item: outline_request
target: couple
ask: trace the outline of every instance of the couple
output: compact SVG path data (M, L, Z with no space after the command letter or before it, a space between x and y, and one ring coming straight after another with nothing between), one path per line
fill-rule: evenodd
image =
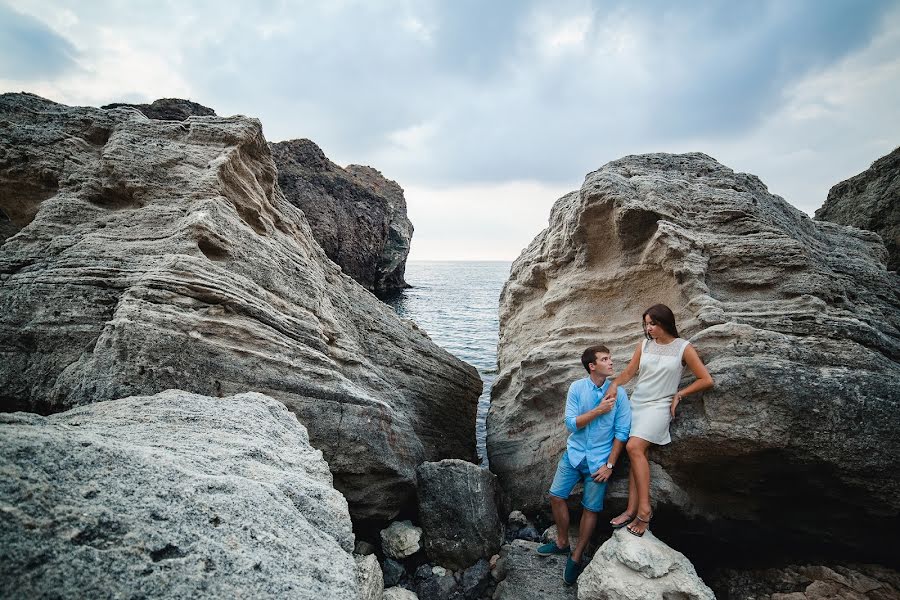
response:
M593 346L584 351L582 362L589 375L573 383L568 392L564 422L570 434L549 492L552 510L558 533L557 541L542 545L537 550L539 555L569 554L563 577L565 584L574 584L583 568L583 552L597 523L597 514L603 507L606 486L624 447L630 458L629 495L626 511L610 521L613 528L625 528L634 535L642 536L648 527L652 516L649 491L650 471L647 453L652 444L662 445L670 443L669 424L682 397L713 387L713 381L693 346L679 336L672 311L666 305L658 304L646 310L641 319L646 339L639 343L626 369L611 382L605 381L614 373L609 350L604 346ZM566 500L578 481L584 481L583 508L577 546L571 551L568 542L569 514ZM692 372L697 380L682 389L678 389L685 364ZM629 382L637 373L638 379L629 404L628 395L618 386Z

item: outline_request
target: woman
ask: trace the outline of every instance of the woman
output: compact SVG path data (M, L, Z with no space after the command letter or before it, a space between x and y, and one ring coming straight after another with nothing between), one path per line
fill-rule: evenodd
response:
M649 491L650 477L648 450L653 445L664 445L670 443L669 424L674 417L676 409L683 397L713 387L713 379L691 344L679 336L672 311L666 305L658 304L647 309L642 316L643 329L647 339L639 343L628 365L609 387L606 396L615 397L618 386L627 383L639 372L638 381L631 397L632 413L632 426L626 447L630 460L629 497L626 511L609 522L615 529L627 526L628 532L641 537L648 528L652 515ZM688 366L696 378L694 382L678 391L684 365Z

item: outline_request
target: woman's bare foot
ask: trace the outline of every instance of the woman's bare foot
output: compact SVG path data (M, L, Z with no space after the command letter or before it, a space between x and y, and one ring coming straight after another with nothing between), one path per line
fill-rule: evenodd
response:
M620 528L626 525L634 519L634 514L626 511L609 521L614 528Z
M631 522L627 527L629 532L639 537L642 536L649 526L650 521L652 517L652 511L643 516L639 513L634 521Z

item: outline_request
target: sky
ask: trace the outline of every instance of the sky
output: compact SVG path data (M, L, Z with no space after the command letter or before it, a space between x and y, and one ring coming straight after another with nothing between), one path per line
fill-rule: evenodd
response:
M65 104L98 106L113 102L147 102L164 97L187 98L212 108L220 115L242 114L259 118L269 141L309 137L337 164L368 164L403 186L415 232L409 260L512 260L545 226L555 199L579 188L586 174L621 156L649 152L705 152L733 170L756 174L774 192L810 215L823 204L830 186L862 171L900 143L900 0L641 1L371 0L286 1L0 0L0 91L28 91Z

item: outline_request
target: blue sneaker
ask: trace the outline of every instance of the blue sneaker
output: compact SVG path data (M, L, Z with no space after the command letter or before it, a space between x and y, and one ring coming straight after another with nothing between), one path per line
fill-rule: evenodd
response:
M536 549L536 553L541 556L560 555L566 555L570 553L570 548L568 545L562 548L558 547L555 542L549 542L540 546Z
M574 585L584 568L581 564L577 563L569 556L564 571L563 580L566 585Z

